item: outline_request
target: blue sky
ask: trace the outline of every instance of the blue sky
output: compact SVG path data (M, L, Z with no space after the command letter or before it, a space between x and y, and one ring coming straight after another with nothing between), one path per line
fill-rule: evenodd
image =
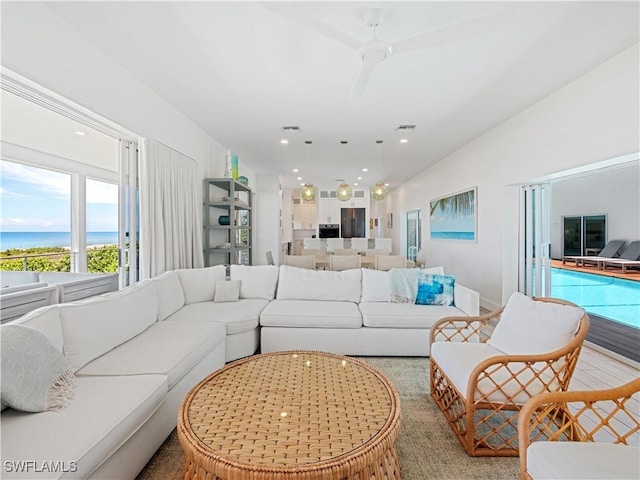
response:
M0 225L3 232L55 231L70 231L70 175L0 160ZM87 180L87 231L117 231L118 221L117 186L93 180Z

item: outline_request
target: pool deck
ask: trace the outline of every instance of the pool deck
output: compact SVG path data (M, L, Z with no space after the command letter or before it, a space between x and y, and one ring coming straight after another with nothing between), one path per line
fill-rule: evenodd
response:
M626 274L623 274L621 268L602 270L598 269L596 265L591 265L584 267L577 267L574 265L565 264L563 265L561 260L552 260L552 267L567 270L585 273L589 273L599 275L635 281L640 281L640 270L628 269Z

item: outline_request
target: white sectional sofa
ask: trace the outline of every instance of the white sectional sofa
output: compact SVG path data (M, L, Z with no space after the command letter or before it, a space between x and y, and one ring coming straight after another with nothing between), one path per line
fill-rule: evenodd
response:
M78 478L133 479L175 427L180 404L189 389L208 374L232 360L255 353L259 342L258 322L261 311L274 296L278 272L276 266L232 268L232 278L243 279L240 297L236 302L215 302L216 282L226 280L226 267L218 266L201 269L172 271L122 290L82 301L48 306L30 313L15 322L40 330L63 353L76 375L74 397L64 410L28 413L8 408L3 411L0 425L2 445L2 478Z
M411 303L390 303L389 272L368 269L340 271L342 272L302 269L281 265L276 299L265 308L261 315L261 352L297 349L322 350L349 355L412 356L429 356L428 340L430 328L436 320L449 316L474 316L479 314L479 293L455 283L455 306L418 305ZM430 273L444 275L443 267L428 268Z
M463 287L456 286L456 307L438 307L388 303L387 272L360 270L337 272L313 271L284 266L233 266L227 279L225 266L173 271L122 290L80 301L43 307L13 322L31 327L43 333L66 358L76 375L74 397L64 410L28 413L8 408L3 411L0 425L2 445L2 478L81 478L130 479L135 477L174 428L182 399L197 382L226 362L256 353L262 340L262 352L283 349L314 349L354 355L428 355L428 335L431 324L442 316L478 314L478 294ZM233 281L239 288L234 301L217 301L222 281Z

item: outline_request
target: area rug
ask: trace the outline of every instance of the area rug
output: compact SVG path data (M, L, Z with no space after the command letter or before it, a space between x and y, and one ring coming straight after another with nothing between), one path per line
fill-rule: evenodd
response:
M453 479L503 480L518 478L518 459L514 457L468 457L456 438L446 420L429 395L428 358L376 357L361 357L361 359L376 367L388 376L400 394L402 410L402 425L397 445L403 480ZM180 479L182 474L183 454L175 429L137 478L137 480L151 480Z

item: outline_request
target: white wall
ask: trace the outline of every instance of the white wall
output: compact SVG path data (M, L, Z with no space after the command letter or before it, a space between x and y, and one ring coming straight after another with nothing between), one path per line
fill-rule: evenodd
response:
M604 213L607 217L607 240L624 240L628 243L640 239L640 163L636 163L630 165L569 179L552 184L552 196L551 254L553 258L562 258L562 216L600 215Z
M513 283L517 276L517 220L518 216L517 189L510 186L565 170L639 151L639 100L639 50L637 44L456 151L390 193L386 207L397 219L400 212L415 208L423 208L423 248L429 265L442 264L447 272L455 274L461 283L479 291L483 306L490 308L503 303L503 298L518 286ZM478 186L478 242L474 243L431 241L429 237L429 200L474 186ZM398 223L394 221L393 236L395 245L400 239Z

